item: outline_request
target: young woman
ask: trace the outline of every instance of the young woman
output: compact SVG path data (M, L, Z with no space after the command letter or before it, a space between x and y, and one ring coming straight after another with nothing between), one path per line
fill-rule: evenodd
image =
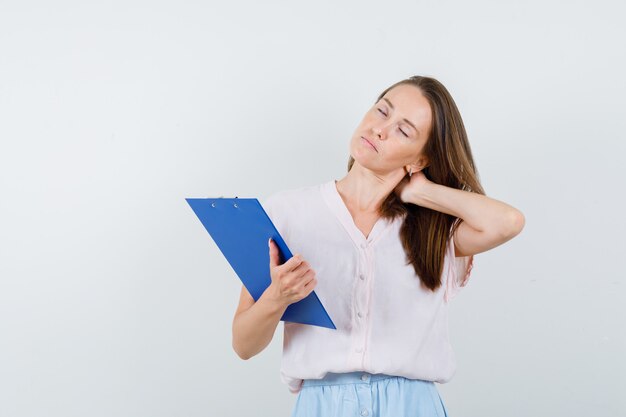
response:
M280 378L298 395L292 416L444 417L448 414L433 382L448 383L457 368L448 335L448 307L451 300L468 282L474 255L501 245L521 232L525 216L513 206L486 196L480 182L460 113L445 86L431 77L413 76L384 89L357 127L351 139L348 172L344 178L313 186L275 192L262 205L295 256L281 264L277 245L269 241L271 284L256 303L244 286L233 322L233 348L243 360L258 354L269 344L285 308L309 295L314 290L338 329L285 322Z

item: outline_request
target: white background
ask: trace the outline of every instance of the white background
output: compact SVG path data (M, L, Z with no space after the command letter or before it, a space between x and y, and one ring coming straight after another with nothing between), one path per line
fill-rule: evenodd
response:
M490 197L506 202L524 212L527 226L514 240L476 257L470 283L451 305L450 332L459 367L451 383L437 385L451 417L550 416L626 416L626 343L624 261L624 184L626 68L624 6L619 1L450 1L182 2L178 1L36 2L0 1L0 417L47 416L288 416L296 399L279 380L283 322L267 350L245 362L231 348L231 326L241 283L184 199L213 196L265 197L273 192L342 178L346 173L349 137L365 112L385 87L412 74L434 76L449 89L462 113L483 186Z

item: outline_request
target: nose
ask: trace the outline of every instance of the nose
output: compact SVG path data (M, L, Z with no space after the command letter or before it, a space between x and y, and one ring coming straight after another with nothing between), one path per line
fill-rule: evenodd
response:
M382 138L382 129L381 129L378 127L372 127L372 132L375 134L380 138Z

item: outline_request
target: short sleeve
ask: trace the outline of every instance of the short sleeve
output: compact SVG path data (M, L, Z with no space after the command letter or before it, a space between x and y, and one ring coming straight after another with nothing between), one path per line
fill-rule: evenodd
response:
M264 210L272 221L275 224L279 219L277 218L278 214L278 210L276 206L278 199L278 193L274 193L270 195L259 199L259 201Z
M263 198L259 198L259 202L278 231L283 238L283 239L287 239L288 230L287 227L288 222L287 217L288 211L283 208L285 207L284 198L285 194L279 191Z
M453 234L451 234L449 240L446 256L447 256L446 281L446 287L444 299L447 303L454 298L462 288L466 286L469 280L473 266L474 255L459 257L455 257L454 240Z
M260 198L259 197L259 201L264 210L268 215L271 219L273 216L273 199L274 195L273 194L268 196Z

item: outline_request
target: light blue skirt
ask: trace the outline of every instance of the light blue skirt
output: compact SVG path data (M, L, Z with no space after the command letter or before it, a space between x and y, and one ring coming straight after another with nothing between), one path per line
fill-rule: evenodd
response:
M291 417L447 417L447 411L434 383L430 381L421 380L383 374L372 374L364 372L352 372L348 373L328 373L323 379L305 379L296 401Z

